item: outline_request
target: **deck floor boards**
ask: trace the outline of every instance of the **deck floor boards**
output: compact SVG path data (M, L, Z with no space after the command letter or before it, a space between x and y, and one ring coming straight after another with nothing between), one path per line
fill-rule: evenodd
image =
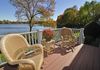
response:
M83 44L80 45L75 47L75 48L74 52L65 53L64 55L61 55L60 51L59 53L54 53L50 55L46 58L44 60L43 70L100 70L100 48L87 45L81 45ZM46 59L46 63L45 65L45 61ZM61 52L63 52L62 50ZM52 64L49 64L50 63Z
M86 45L80 44L82 45L79 45L74 48L74 52L70 51L71 52L66 52L66 50L58 47L58 48L55 49L54 53L51 54L45 57L44 58L44 62L42 66L42 69L40 70L100 70L100 47L95 47L87 45ZM4 70L2 67L0 70ZM5 70L9 70L7 69L5 68Z

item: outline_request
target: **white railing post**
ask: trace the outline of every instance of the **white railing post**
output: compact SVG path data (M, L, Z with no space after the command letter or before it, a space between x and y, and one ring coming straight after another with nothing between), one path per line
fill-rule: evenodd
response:
M42 31L37 30L39 31L37 31L38 39L38 43L40 44L42 40Z
M84 42L84 31L83 33L84 29L85 28L81 28L80 31L79 42L80 44Z

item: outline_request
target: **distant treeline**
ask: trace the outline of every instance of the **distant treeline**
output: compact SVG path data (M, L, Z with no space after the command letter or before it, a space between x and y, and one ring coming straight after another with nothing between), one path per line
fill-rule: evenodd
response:
M0 24L27 24L29 22L22 22L14 21L4 20L0 20Z
M32 24L34 25L35 24L39 24L45 26L47 26L54 27L55 29L56 25L56 21L52 20L47 20L49 21L33 21ZM15 21L3 20L4 21L0 21L0 24L30 24L27 22L21 22Z

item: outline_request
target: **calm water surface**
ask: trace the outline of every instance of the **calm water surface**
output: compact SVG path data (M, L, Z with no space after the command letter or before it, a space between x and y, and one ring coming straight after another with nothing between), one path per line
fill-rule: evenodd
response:
M2 35L10 33L16 33L25 32L29 31L29 25L27 24L0 24L0 35ZM39 30L47 28L42 26L36 25L32 27L32 30Z

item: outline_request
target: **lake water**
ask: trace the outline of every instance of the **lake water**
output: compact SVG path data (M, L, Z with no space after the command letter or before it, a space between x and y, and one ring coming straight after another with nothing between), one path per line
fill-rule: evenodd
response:
M29 31L29 25L27 24L0 24L0 35L2 35L10 33L16 33L17 31L17 33L21 32L25 32ZM32 30L39 30L47 28L42 26L36 25L32 27Z

